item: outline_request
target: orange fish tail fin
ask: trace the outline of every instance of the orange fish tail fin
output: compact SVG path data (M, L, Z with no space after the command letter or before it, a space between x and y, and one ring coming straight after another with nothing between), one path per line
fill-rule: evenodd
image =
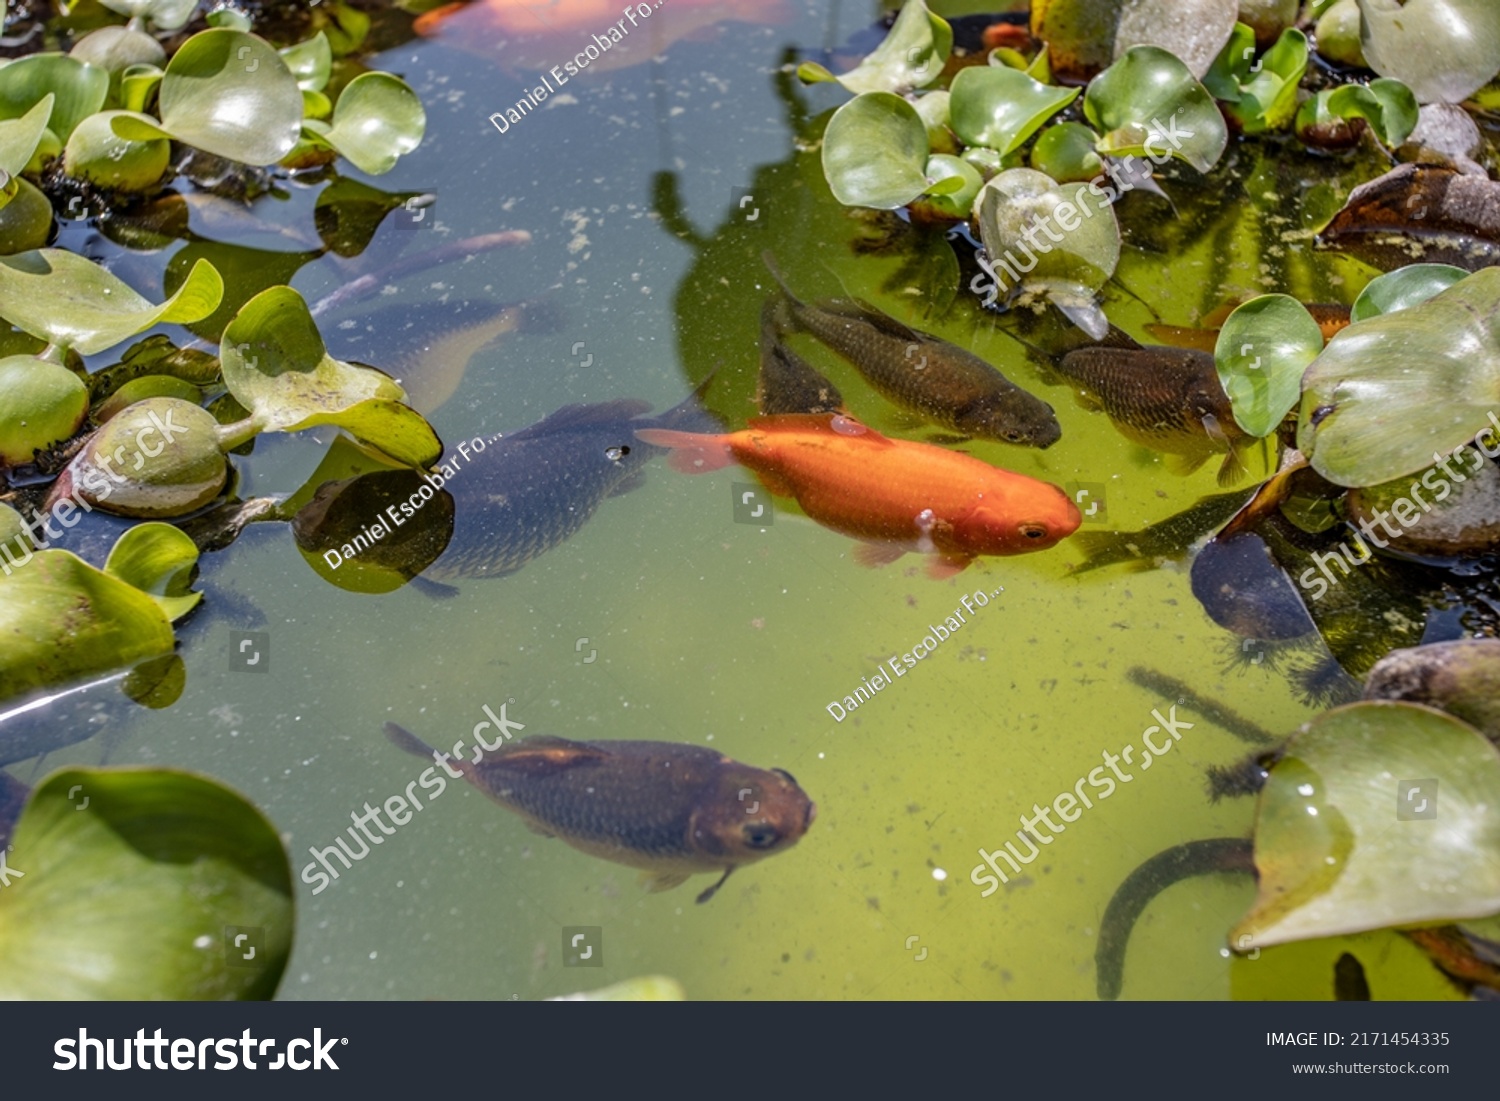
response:
M721 437L663 429L638 429L635 434L642 442L671 450L668 462L672 469L688 474L701 474L733 465L734 457L728 445Z
M414 32L420 36L427 37L433 36L438 32L441 23L450 16L463 9L467 5L456 2L447 4L427 12L417 17L412 26Z

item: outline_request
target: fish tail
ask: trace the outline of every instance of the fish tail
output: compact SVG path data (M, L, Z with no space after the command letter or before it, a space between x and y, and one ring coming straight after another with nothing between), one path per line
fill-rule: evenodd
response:
M646 422L650 428L671 430L687 433L716 433L722 430L723 426L716 417L703 406L703 399L718 373L718 366L679 404Z
M405 728L393 722L386 722L383 726L383 730L388 740L398 748L415 756L424 757L432 757L435 751L417 736Z
M762 259L768 269L778 285L782 293L793 308L800 308L803 304L791 291L772 253L769 249L762 252Z
M699 474L729 466L735 461L731 450L724 437L656 428L646 428L636 430L636 437L648 444L670 449L669 466L682 473Z

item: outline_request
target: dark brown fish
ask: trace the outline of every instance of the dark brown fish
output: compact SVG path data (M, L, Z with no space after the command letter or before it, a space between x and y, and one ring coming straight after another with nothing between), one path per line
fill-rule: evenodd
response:
M778 296L767 300L762 309L760 344L760 365L757 383L757 402L761 415L838 413L845 411L842 395L830 381L784 344L780 333L789 320L785 302Z
M644 417L650 405L630 398L589 405L569 405L516 432L465 444L445 458L439 470L456 504L453 534L443 555L422 574L431 582L463 577L497 577L509 574L578 533L606 498L622 495L644 483L646 461L666 450L640 441L635 434L639 428L664 428L689 431L717 431L720 425L705 413L697 401L710 379L696 393L660 417Z
M644 870L655 892L677 886L695 873L723 872L719 880L696 899L706 903L733 870L789 848L799 840L814 820L816 807L790 774L780 769L765 770L742 764L706 747L655 741L576 742L549 736L529 736L504 745L474 761L456 756L453 763L475 787L522 818L531 829L595 857ZM399 725L386 723L384 732L397 747L428 758L435 752Z
M852 364L876 390L892 402L967 436L1045 448L1060 439L1061 430L1052 407L1014 384L990 364L961 347L909 327L858 299L832 299L809 306L796 298L782 279L769 252L763 256L782 289L791 321Z
M1238 425L1218 375L1214 356L1200 351L1159 346L1137 348L1098 346L1073 350L1062 357L1057 368L1062 374L1084 388L1083 403L1102 408L1126 439L1175 458L1174 471L1185 474L1197 470L1213 453L1226 455L1218 474L1219 485L1229 486L1247 474L1243 453L1258 442Z

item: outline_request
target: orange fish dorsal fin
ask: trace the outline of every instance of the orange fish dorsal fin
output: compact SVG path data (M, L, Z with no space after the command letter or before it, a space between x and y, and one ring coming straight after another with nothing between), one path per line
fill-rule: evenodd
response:
M775 434L779 432L804 432L825 433L846 438L859 438L871 444L891 446L893 441L847 414L811 414L794 413L750 418L747 426L752 430Z
M498 769L535 778L557 773L581 765L597 763L608 759L608 754L597 747L548 735L538 735L522 739L500 753L487 756L484 762L486 770Z

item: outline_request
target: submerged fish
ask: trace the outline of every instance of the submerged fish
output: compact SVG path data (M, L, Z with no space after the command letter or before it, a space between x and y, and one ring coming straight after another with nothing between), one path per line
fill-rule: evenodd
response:
M518 432L490 437L482 447L449 454L442 465L446 487L456 501L453 534L443 555L422 574L429 580L506 576L575 535L607 497L623 495L644 483L644 463L662 451L636 439L637 428L704 430L718 425L698 405L700 391L660 417L645 418L649 404L631 399L565 407Z
M785 303L778 297L767 300L762 310L760 344L760 364L757 385L757 404L762 416L796 413L812 414L842 412L844 405L842 395L830 381L784 344L780 332L786 311Z
M1251 490L1240 490L1205 497L1187 509L1135 531L1080 532L1073 541L1088 555L1073 571L1080 573L1127 561L1134 570L1153 569L1166 561L1183 562L1197 542L1213 533L1238 512L1251 496Z
M1057 369L1085 389L1084 402L1102 407L1121 434L1135 443L1173 457L1176 472L1185 474L1197 470L1213 453L1226 455L1218 474L1219 485L1228 486L1248 473L1242 453L1258 442L1238 425L1218 375L1214 356L1199 351L1164 347L1134 347L1097 346L1077 349L1062 356Z
M697 897L706 903L735 869L792 847L813 823L817 808L789 773L781 769L763 770L733 760L707 747L656 741L576 742L550 736L529 736L507 744L476 762L462 756L453 762L476 788L523 819L536 832L559 839L581 852L645 871L654 891L672 889L694 874L723 871L719 880ZM399 725L385 723L386 736L400 748L424 758L435 752Z
M961 571L978 555L1010 555L1049 548L1077 529L1082 519L1076 506L1059 487L995 467L970 456L925 443L890 439L844 415L787 415L752 419L748 429L726 435L705 435L647 428L636 433L645 442L675 449L668 464L683 473L702 473L739 462L753 470L773 494L795 498L807 515L824 526L865 541L855 558L867 567L893 561L908 551L933 554L928 571L939 579Z
M1000 371L964 348L907 326L858 299L833 299L809 306L792 295L768 252L763 258L780 285L791 320L849 362L888 400L967 436L1045 448L1059 440L1061 430L1052 407L1008 380Z
M1203 318L1201 328L1191 328L1156 323L1146 324L1145 329L1165 344L1202 351L1211 354L1215 352L1221 327L1239 303L1224 304ZM1323 303L1303 303L1305 307L1319 327L1325 343L1351 323L1350 308L1342 305Z

